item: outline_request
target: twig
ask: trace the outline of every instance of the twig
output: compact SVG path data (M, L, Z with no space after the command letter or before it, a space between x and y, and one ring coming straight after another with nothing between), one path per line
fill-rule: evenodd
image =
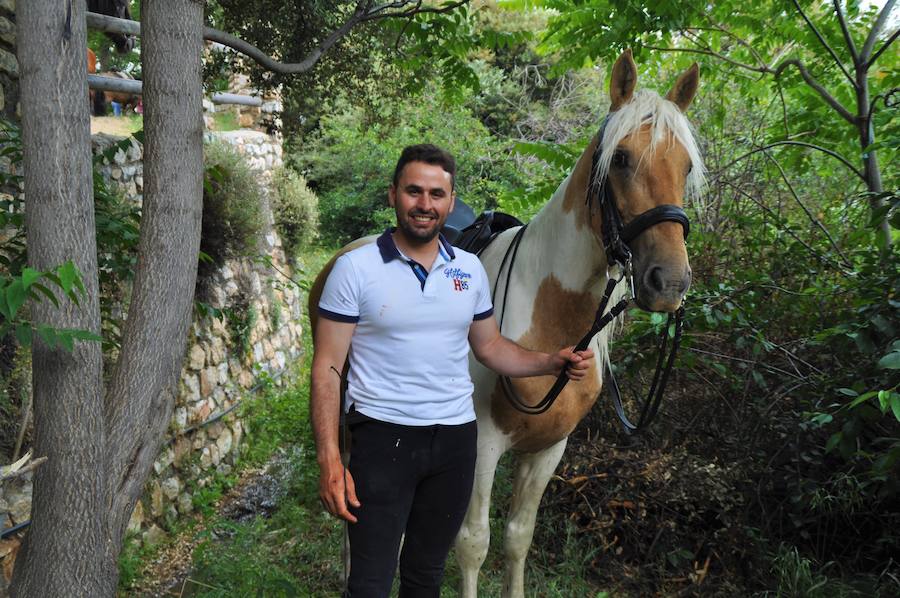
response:
M900 28L898 28L875 53L864 66L867 68L874 64L878 58L897 38L900 33Z
M723 359L745 363L766 368L776 372L784 374L798 380L804 380L802 377L798 376L793 373L762 362L750 360L719 353L704 350L693 347L686 347L686 349L693 352L711 356Z
M858 87L856 82L847 70L835 52L824 38L817 28L807 16L796 0L792 0L795 7L821 44L822 44L832 57L855 90Z
M878 37L887 21L888 17L892 10L896 0L888 0L885 4L878 16L874 25L868 36L860 53L860 59L864 64L865 68L871 65L873 59L870 59L870 55ZM888 41L882 50L896 38L896 33Z
M847 268L851 268L851 263L843 253L828 230L824 226L819 219L815 217L805 205L800 198L779 162L767 151L763 154L776 166L780 173L781 177L793 198L812 222L825 234L832 246L844 262L844 264Z
M33 460L27 465L15 471L0 476L0 483L1 483L20 477L34 470L49 459L45 456L44 457L40 457Z
M738 162L752 155L774 147L786 145L805 147L817 150L826 154L836 159L842 163L855 174L864 182L866 181L865 176L845 158L839 154L831 150L811 143L789 140L784 140L771 143L761 147L756 148L735 159L731 162L720 169L721 172ZM718 176L709 181L713 182Z
M858 119L852 114L813 77L808 71L804 63L797 59L786 59L780 63L777 67L773 68L766 67L765 72L773 74L776 78L780 76L788 66L793 66L797 68L801 76L808 86L817 92L824 101L836 111L839 115L850 123L856 125Z
M23 414L14 449L12 459L13 462L17 461L19 458L27 427L30 420L33 402L31 398L31 394L26 391L21 393L26 402L25 409Z
M856 48L850 33L839 2L838 0L833 0L834 9L836 14L848 49L851 55L854 65L857 65L859 60L859 56Z

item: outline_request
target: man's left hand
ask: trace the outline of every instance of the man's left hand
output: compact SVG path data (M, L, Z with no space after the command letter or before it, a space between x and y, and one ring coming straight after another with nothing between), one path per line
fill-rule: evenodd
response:
M573 346L562 349L552 357L555 372L559 372L565 366L567 375L570 379L577 382L581 380L586 376L588 371L594 364L594 353L591 349L575 352Z

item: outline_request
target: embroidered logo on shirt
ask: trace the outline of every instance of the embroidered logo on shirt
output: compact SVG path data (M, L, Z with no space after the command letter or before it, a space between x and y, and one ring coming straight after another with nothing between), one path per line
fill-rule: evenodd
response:
M448 267L443 270L445 277L453 281L453 286L455 291L461 291L468 290L469 286L469 281L472 277L470 273L466 273L457 267L452 268Z

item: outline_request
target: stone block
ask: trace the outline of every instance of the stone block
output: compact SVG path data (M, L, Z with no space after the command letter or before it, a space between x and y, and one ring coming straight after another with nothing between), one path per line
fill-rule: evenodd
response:
M122 177L122 173L123 175L122 169L117 167L113 167L110 171L110 177L113 179L119 181Z
M181 467L191 452L191 441L186 434L178 437L173 446L174 458L173 464L177 468Z
M253 385L253 376L249 371L245 370L239 375L239 384L243 387L247 389L251 388Z
M127 160L127 154L123 149L119 148L113 157L113 162L118 165L121 166L125 164Z
M220 336L213 336L209 348L209 361L210 365L215 365L222 364L226 358L226 351L224 342Z
M180 480L176 477L171 477L164 480L161 484L162 493L171 501L175 501L180 493L182 486Z
M166 539L166 533L158 526L154 524L143 534L143 541L145 545L152 546L156 545L162 542Z
M224 429L227 429L221 420L210 425L206 428L207 434L209 438L214 440L219 438L222 433Z
M275 354L274 360L277 364L277 368L279 371L284 369L286 365L286 357L283 351L277 351Z
M222 429L220 434L216 441L216 443L221 455L227 455L232 451L233 445L233 437L231 431L226 427Z
M178 497L177 504L178 511L183 515L191 513L193 510L192 497L189 493L185 492Z
M218 381L220 385L224 385L228 383L229 379L229 371L228 364L222 361L217 368L218 372Z
M131 533L135 533L139 532L144 521L143 503L139 500L136 504L127 524L127 531Z
M227 397L225 390L221 387L217 387L214 392L211 400L214 406L219 408L224 406L226 401Z
M216 368L212 367L208 367L200 372L200 395L203 397L209 397L212 393L217 383L218 375Z
M158 475L167 469L174 461L174 450L170 447L166 447L159 455L153 466L155 473Z
M0 16L0 39L14 47L16 41L16 26L10 20L5 17Z
M230 376L233 378L237 378L240 374L242 370L241 364L239 360L235 358L229 358L228 363Z
M19 69L18 60L14 54L4 49L0 48L0 70L9 74L18 79Z
M206 360L206 354L202 346L198 344L194 344L189 351L189 365L190 369L199 371L204 367Z
M150 497L151 513L153 517L158 517L162 515L164 506L162 489L158 480L154 480L151 482Z
M199 429L194 435L192 443L192 448L196 451L201 450L205 445L207 441L205 431Z
M218 466L221 460L221 455L217 445L214 444L209 446L209 450L211 458L212 466Z
M185 402L191 403L197 401L200 397L200 387L197 375L190 374L182 378L182 381L185 387L185 394L184 398Z
M179 429L184 429L187 425L187 409L184 407L179 407L174 410L173 421L174 425Z
M200 464L201 468L205 470L212 466L212 456L211 452L210 447L203 447L200 457Z
M231 430L232 430L233 442L234 447L239 448L244 432L244 426L240 420L235 420L232 425Z
M16 0L0 0L0 8L4 9L11 13L15 13Z
M253 357L255 362L262 362L265 357L265 353L264 348L262 343L257 342L253 346Z
M259 274L255 271L250 274L250 289L251 295L257 297L262 295L262 286Z
M264 339L262 344L264 352L265 359L270 360L274 358L275 354L275 350L271 343L268 339Z

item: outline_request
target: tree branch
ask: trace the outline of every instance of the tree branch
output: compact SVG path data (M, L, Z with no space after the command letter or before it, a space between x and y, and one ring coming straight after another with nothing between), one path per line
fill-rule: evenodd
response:
M826 148L813 144L797 141L785 140L771 143L746 153L732 161L720 169L720 173L738 162L752 155L774 147L788 145L811 148L824 153L838 160L854 173L863 183L867 182L864 174L855 167L845 158L839 154ZM715 176L710 182L715 181L719 176Z
M897 0L888 0L885 4L878 16L874 25L868 36L860 53L860 61L867 66L872 63L869 58L878 36L885 25L896 1Z
M859 65L859 56L857 50L850 33L844 16L840 4L839 0L833 0L834 9L836 14L848 49L855 65Z
M867 68L874 64L878 58L897 38L900 33L900 28L898 28L889 38L882 46L866 63L863 67Z
M701 54L715 57L738 67L755 72L762 73L772 72L766 67L757 67L737 61L717 52L696 48L685 48L663 47L644 45L643 47L651 50L665 52L681 52Z
M842 62L815 25L807 16L800 6L797 0L792 0L795 7L819 41L832 57L855 90L857 85L855 80L846 69Z
M803 203L779 162L771 155L769 151L762 152L769 161L773 163L777 168L783 181L794 199L813 224L819 228L823 232L834 249L841 258L844 264L847 268L851 267L850 262L841 250L830 233L824 226L818 218L814 216L810 210Z
M258 48L235 36L206 26L202 32L205 39L219 43L246 55L266 69L281 74L298 74L310 71L320 59L355 26L364 22L390 18L405 18L420 14L431 13L435 14L446 13L467 4L471 0L458 0L441 7L422 7L422 0L402 0L374 6L372 0L360 0L353 12L342 25L330 33L324 41L305 56L302 61L295 63L282 63L270 57ZM102 31L141 35L141 26L139 22L111 17L88 12L87 16L88 26L93 29Z
M787 67L793 65L798 69L804 81L820 95L826 103L832 107L843 118L853 125L857 125L857 118L852 114L819 83L808 71L803 63L797 59L788 59L783 61L775 68L766 67L766 72L772 73L775 77L779 77Z

